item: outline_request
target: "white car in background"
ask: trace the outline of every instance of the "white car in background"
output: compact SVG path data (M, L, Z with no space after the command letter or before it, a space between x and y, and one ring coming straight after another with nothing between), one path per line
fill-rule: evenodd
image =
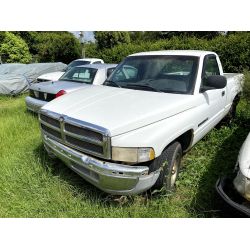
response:
M85 58L83 59L78 59L73 61L69 64L68 65L63 71L59 71L45 74L41 75L37 78L37 82L51 81L55 81L59 80L60 77L67 71L73 67L82 65L91 64L102 64L105 62L101 59L95 58Z
M106 79L112 72L115 68L117 64L94 64L90 65L77 66L72 68L68 71L57 81L51 81L40 83L34 84L30 87L29 92L29 96L25 98L27 109L34 112L38 112L41 107L46 104L50 101L60 96L71 92L77 90L90 87L92 85L102 85Z

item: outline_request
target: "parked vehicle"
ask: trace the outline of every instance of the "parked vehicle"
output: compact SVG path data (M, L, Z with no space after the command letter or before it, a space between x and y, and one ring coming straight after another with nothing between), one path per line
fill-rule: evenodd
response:
M216 189L221 198L230 206L246 216L250 217L250 132L247 137L240 150L238 158L236 164L235 172L236 176L233 180L227 177L220 177L217 181L216 185Z
M94 85L102 85L108 75L109 76L116 66L116 64L94 64L90 65L78 66L72 68L68 71L57 81L52 81L35 84L30 87L29 91L29 95L25 98L27 109L34 112L38 112L39 109L50 101L60 96L71 92L77 90L83 89L88 87L93 84Z
M218 55L212 52L202 51L186 51L161 51L137 53L129 56L117 66L110 77L105 81L104 86L95 86L66 95L46 105L41 109L39 117L44 145L50 155L58 157L68 166L86 180L105 192L124 195L140 193L151 188L160 188L172 189L179 173L182 155L200 140L226 116L234 114L241 90L242 74L224 74Z
M66 72L73 67L82 65L91 64L102 64L105 62L101 59L95 58L86 58L82 59L79 59L75 60L68 64L68 66L62 71L53 72L41 75L37 78L37 82L51 81L55 81L59 80L60 77Z

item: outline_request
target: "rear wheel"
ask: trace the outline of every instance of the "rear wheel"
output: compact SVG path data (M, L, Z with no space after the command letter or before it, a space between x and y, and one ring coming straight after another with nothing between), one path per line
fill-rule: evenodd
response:
M182 148L180 143L178 142L174 142L167 147L158 158L155 159L150 166L150 170L153 171L160 169L160 173L159 177L156 182L152 188L155 189L161 189L164 187L168 190L172 190L174 186L179 173L181 163L182 155Z

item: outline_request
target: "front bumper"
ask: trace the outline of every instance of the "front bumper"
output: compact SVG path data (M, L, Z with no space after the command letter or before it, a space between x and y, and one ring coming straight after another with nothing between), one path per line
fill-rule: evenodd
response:
M98 188L108 193L122 195L129 195L141 193L147 190L152 187L155 183L160 174L160 170L148 174L149 168L146 166L131 166L125 165L102 161L79 152L64 145L52 139L45 135L43 135L43 139L46 150L50 153L52 153L60 159L69 167L78 174L86 180L94 185Z
M38 113L38 112L42 106L43 106L48 103L48 102L36 99L32 97L28 96L25 99L26 105L28 110L32 111L33 112Z
M231 180L225 177L221 177L217 180L216 185L216 190L219 195L224 201L227 204L232 208L234 209L245 216L250 217L250 205L249 201L245 200L240 194L236 193L236 191L234 188Z

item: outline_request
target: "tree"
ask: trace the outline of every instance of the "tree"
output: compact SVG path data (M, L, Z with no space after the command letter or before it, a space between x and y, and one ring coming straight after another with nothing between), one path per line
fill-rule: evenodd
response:
M28 45L26 43L23 39L9 32L5 32L4 37L1 44L0 45L0 54L3 61L9 63L17 63L15 62L24 63L28 63L31 61L32 57L29 51Z
M99 49L110 48L115 47L113 46L118 45L124 43L130 43L130 37L129 32L125 32L115 31L111 32L94 32L94 36L98 47Z
M3 41L5 37L5 32L4 31L0 31L0 46Z
M60 61L66 63L68 63L75 59L80 58L81 54L81 47L80 43L76 37L72 34L68 32L37 32L36 37L36 44L35 48L37 52L39 61L42 62L51 62Z
M170 39L173 37L194 37L208 39L208 40L220 35L221 33L222 32L214 31L144 31L146 32L140 31L134 31L129 33L132 41L144 41L146 40L151 41L155 41L161 39Z
M30 53L34 55L36 55L38 52L36 47L37 43L38 35L39 37L39 32L33 31L16 31L14 32L10 32L12 33L19 36L20 37L26 42L29 48Z

